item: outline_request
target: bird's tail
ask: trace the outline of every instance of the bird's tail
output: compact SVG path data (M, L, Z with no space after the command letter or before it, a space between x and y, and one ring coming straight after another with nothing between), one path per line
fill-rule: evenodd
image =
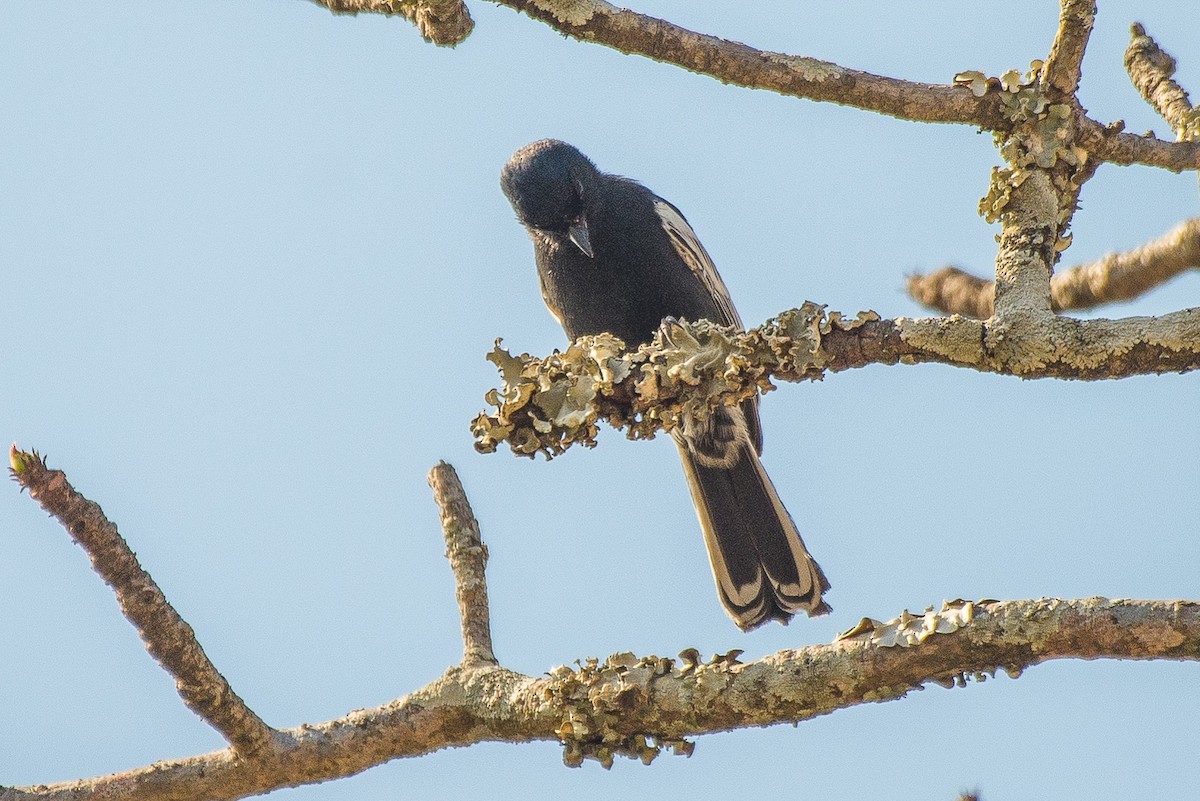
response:
M716 584L722 602L739 628L748 631L774 618L785 623L800 610L814 617L831 611L821 595L831 587L818 564L809 554L792 519L782 503L745 430L741 435L727 442L720 459L714 459L694 437L676 437L688 482L702 527Z

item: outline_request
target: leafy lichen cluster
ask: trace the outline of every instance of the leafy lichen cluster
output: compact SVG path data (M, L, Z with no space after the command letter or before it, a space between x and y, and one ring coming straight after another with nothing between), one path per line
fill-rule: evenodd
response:
M628 352L620 340L608 334L580 337L565 350L542 359L525 354L514 356L498 344L487 358L499 367L504 386L489 391L485 398L496 410L482 413L471 424L479 452L494 452L503 441L518 455L554 457L576 443L594 447L598 421L604 419L633 439L652 439L658 431L673 431L685 417L704 419L720 404L733 405L773 388L771 375L790 380L821 379L829 359L822 349L822 335L836 327L847 330L879 316L873 312L864 312L854 319L845 319L837 312L826 313L823 306L806 302L801 308L784 313L751 331L741 332L703 320L695 323L666 319L652 342Z
M685 739L648 733L630 734L619 730L619 724L633 708L650 705L654 683L665 677L688 678L699 683L727 683L730 670L737 665L741 650L716 655L703 664L697 649L685 649L677 659L652 655L640 658L629 652L614 654L603 661L593 657L576 663L577 669L563 664L550 671L551 680L542 692L542 702L561 713L561 721L555 732L564 746L564 763L577 768L587 759L593 759L610 769L616 756L635 758L649 765L665 748L677 755L691 756L695 744Z
M854 627L839 635L834 642L859 642L882 648L915 648L936 635L953 633L970 625L975 619L976 606L987 606L997 602L988 600L974 602L958 599L951 601L944 601L939 608L927 607L922 615L914 615L906 609L897 617L885 622L865 617ZM1003 664L968 671L954 670L928 679L945 688L965 687L968 681L984 682L1002 668L1014 679L1020 675L1021 667ZM865 700L887 700L886 693L867 693Z
M855 640L867 642L878 647L914 647L935 634L951 633L971 623L974 617L974 603L970 601L957 600L943 602L939 610L929 606L922 615L916 616L905 610L896 618L883 622L865 617L854 627L838 636L837 641Z
M979 212L989 223L999 222L1009 206L1013 190L1022 185L1032 169L1053 170L1053 179L1065 202L1059 212L1060 239L1055 249L1062 251L1071 243L1064 231L1074 209L1075 197L1080 184L1075 175L1088 163L1089 152L1075 142L1073 107L1065 102L1053 102L1041 80L1043 62L1035 59L1024 76L1013 69L998 78L990 78L977 71L967 71L955 75L955 84L969 88L977 97L993 91L999 96L1001 113L1010 126L994 132L998 149L1009 166L993 168L988 192L980 201Z

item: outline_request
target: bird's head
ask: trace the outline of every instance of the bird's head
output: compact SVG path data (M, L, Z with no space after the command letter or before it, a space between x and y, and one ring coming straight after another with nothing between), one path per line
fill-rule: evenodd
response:
M549 235L565 236L588 257L593 256L586 218L587 194L599 174L592 162L573 146L559 140L543 139L524 146L514 153L502 171L501 185L523 225Z

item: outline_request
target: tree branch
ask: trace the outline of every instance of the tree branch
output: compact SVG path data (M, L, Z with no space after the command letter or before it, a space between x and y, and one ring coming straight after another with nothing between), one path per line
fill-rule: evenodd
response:
M475 419L477 448L489 452L505 441L517 453L556 455L575 443L593 445L601 418L639 439L773 388L772 379L797 381L868 364L935 362L1024 377L1102 379L1200 368L1200 308L1155 317L1081 321L1052 315L1062 292L1078 299L1149 285L1196 263L1197 220L1175 230L1179 241L1115 256L1108 266L1050 277L1082 184L1102 161L1149 164L1175 170L1200 168L1200 142L1171 143L1125 133L1087 118L1075 97L1095 13L1093 0L1061 0L1060 27L1046 62L1030 81L983 79L979 87L925 84L874 75L812 58L770 52L693 31L598 0L497 0L570 36L668 63L736 85L848 105L908 120L968 124L997 132L1011 169L998 170L985 206L1002 224L995 283L953 275L926 290L993 319L938 318L885 320L868 311L851 320L809 303L748 332L734 332L709 323L666 322L656 341L629 352L612 336L585 337L546 359L492 352L505 386L488 394L497 411ZM173 675L185 703L226 737L232 748L106 777L47 786L0 788L0 800L105 798L221 801L350 775L393 759L486 741L559 740L569 766L590 758L608 767L619 754L649 762L665 748L689 753L687 737L743 727L796 722L858 704L899 698L928 682L957 687L1003 668L1016 678L1026 667L1059 658L1200 659L1200 604L1182 601L957 601L883 623L866 619L832 644L781 652L743 665L736 650L704 662L689 648L676 659L625 653L554 668L545 679L500 668L493 652L485 575L487 552L460 482L445 462L430 472L456 585L464 647L463 662L420 690L374 709L278 732L269 727L235 694L99 507L79 494L37 455L12 448L12 475L82 545L158 662ZM1136 25L1126 61L1135 84L1184 139L1195 138L1200 123L1183 90L1171 78L1175 63ZM312 0L336 13L402 14L436 44L457 44L474 25L462 0Z
M1094 160L1126 166L1136 164L1159 167L1175 172L1200 170L1200 141L1171 142L1155 138L1152 133L1142 136L1121 131L1124 124L1119 122L1106 126L1088 118L1079 121L1077 133L1079 143L1088 150Z
M95 570L113 590L124 616L134 625L151 655L175 679L178 692L186 705L225 737L243 758L271 748L276 734L242 700L206 656L193 631L168 602L150 575L143 569L114 524L107 519L99 505L83 497L68 482L63 471L48 469L37 451L23 452L13 446L10 451L11 476L50 514L62 524L87 553Z
M952 265L948 265L928 274L914 274L906 278L906 290L914 300L931 309L949 314L963 315L979 319L986 319L992 317L995 281L979 277ZM1051 286L1053 303L1053 282L1060 276L1054 275Z
M646 439L673 428L687 415L703 417L719 404L734 404L773 388L772 380L795 381L820 379L826 373L874 364L933 362L1028 378L1045 377L1095 379L1192 370L1200 367L1200 307L1151 318L1079 320L1051 315L984 322L959 317L880 319L875 312L860 312L855 320L808 302L742 334L704 320L697 323L666 322L654 340L630 352L611 334L578 338L566 351L543 358L511 355L497 346L488 357L501 370L503 386L485 396L496 409L479 415L472 424L477 449L489 453L505 442L519 455L553 457L574 444L595 445L599 421L606 420L632 439Z
M441 508L463 613L467 661L418 691L377 708L356 711L335 720L281 731L259 730L271 748L220 751L94 779L21 788L0 788L0 801L60 801L107 797L136 801L222 801L351 775L392 759L486 741L558 740L565 745L564 760L573 766L590 757L608 766L618 754L650 761L665 748L686 753L692 748L686 737L743 727L793 723L857 704L895 699L930 681L953 687L1003 668L1014 676L1029 666L1057 658L1200 659L1200 605L1181 601L1070 601L950 602L916 617L906 612L886 623L866 619L830 645L785 651L742 665L735 650L702 663L696 649L685 649L678 659L624 653L551 669L548 679L525 676L500 668L492 660L486 622L486 594L479 590L485 553L468 503L451 468L443 462L430 475ZM240 703L204 658L186 626L168 606L95 503L78 496L61 471L47 470L40 456L11 449L12 475L83 544L135 623L151 633L143 637L164 666L190 661L181 690L188 705L204 707L211 691L196 700L194 685L220 683L226 694L214 715L220 722ZM157 632L169 629L188 642L161 645ZM236 725L231 741L253 740Z
M1168 123L1180 141L1194 141L1200 137L1200 112L1193 108L1186 91L1171 78L1177 66L1174 58L1160 48L1139 22L1131 26L1131 41L1125 53L1125 66L1133 83L1143 97Z
M454 46L465 40L473 30L474 23L467 8L462 0L310 0L315 3L325 7L335 14L356 15L361 12L379 13L388 16L401 15L415 24L424 39L440 46Z
M1109 254L1095 262L1078 265L1054 275L1050 284L1052 308L1057 311L1090 309L1103 304L1135 298L1187 270L1200 268L1200 218L1194 218L1181 223L1162 236L1132 250ZM927 275L912 275L906 282L909 294L917 301L931 308L947 313L986 318L991 316L994 282L971 275L956 267L948 266Z
M1074 96L1080 83L1082 59L1095 21L1096 7L1094 0L1061 0L1059 27L1048 57L1042 69L1043 81L1063 96Z
M464 642L463 667L497 663L492 646L489 606L485 571L488 554L486 546L482 543L479 527L455 470L451 465L442 461L430 471L428 479L439 507L447 549L446 554L455 577L457 599L460 611L462 634Z
M1004 131L1010 126L993 92L977 94L955 85L923 83L876 75L813 58L757 49L741 43L693 31L601 0L495 0L544 23L564 35L683 68L737 86L770 90L784 95L847 105L912 121L970 124L986 130ZM1079 143L1087 149L1094 161L1155 166L1175 171L1200 169L1200 142L1169 142L1122 132L1120 122L1108 126L1083 116L1077 121ZM461 0L310 0L337 13L373 12L388 15L400 14L417 24L426 39L442 45L456 45L468 36L474 24ZM1095 12L1089 0L1064 0L1059 32L1047 63L1052 84L1060 89L1078 82L1078 67Z
M994 301L996 318L1027 319L1050 314L1050 281L1060 229L1070 219L1060 221L1060 201L1047 170L1034 167L1024 173L1019 184L1011 188L1011 198L1000 216L1002 225L996 262Z
M813 58L756 49L741 43L693 31L658 18L621 8L600 0L497 0L502 5L508 6L544 23L559 32L582 41L598 43L627 54L640 55L742 87L770 90L781 94L848 105L913 121L963 123L991 129L1003 124L994 97L978 97L956 86L919 83L871 74Z
M957 601L917 616L906 613L884 624L866 619L835 643L779 652L743 665L734 651L702 663L694 649L686 649L678 659L617 653L605 660L585 659L577 669L559 666L546 678L532 678L494 667L454 670L417 692L372 710L361 710L329 722L282 731L284 747L264 761L237 761L228 750L155 765L118 775L53 785L0 790L0 801L80 801L85 798L120 797L126 801L223 801L357 773L388 760L486 741L560 740L569 765L590 757L608 766L618 754L650 761L664 747L687 753L691 747L684 738L745 727L794 723L864 703L894 700L929 682L960 687L1003 669L1014 677L1029 667L1054 659L1200 659L1200 603L1182 601L1089 600Z

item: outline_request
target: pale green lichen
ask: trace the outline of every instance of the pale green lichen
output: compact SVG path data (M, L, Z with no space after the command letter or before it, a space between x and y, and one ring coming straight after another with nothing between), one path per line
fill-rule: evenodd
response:
M1089 158L1088 152L1073 141L1072 108L1064 103L1051 103L1041 81L1042 62L1036 59L1023 75L1012 69L998 78L990 78L978 71L959 72L955 77L955 83L969 89L979 98L993 90L998 93L1001 112L1011 125L1008 129L995 131L996 144L1009 167L993 169L988 191L979 203L979 212L988 222L997 223L1008 209L1013 190L1023 183L1030 170L1057 168L1066 175L1059 178L1063 192L1063 205L1056 216L1062 229L1055 251L1065 250L1071 243L1064 229L1074 209L1073 194L1068 189L1078 189L1074 177Z
M985 327L983 321L955 315L947 318L897 318L896 323L901 332L901 338L919 349L938 354L957 364L978 364L982 356Z
M622 734L617 728L623 713L632 705L648 704L653 683L661 677L669 675L679 677L686 672L676 668L674 659L653 656L638 658L633 653L623 652L611 656L602 662L594 657L576 663L577 669L562 665L550 671L551 680L543 691L542 706L561 710L561 720L554 732L564 746L564 764L578 768L587 758L597 761L605 768L611 768L616 756L626 756L649 764L666 748L678 755L690 756L694 747L690 741L647 733Z
M835 328L845 331L851 331L869 322L879 321L881 317L878 313L872 310L859 311L853 319L847 319L841 312L833 311L827 314L824 321L819 327L820 333L827 334Z
M480 415L473 424L478 449L487 452L494 450L496 443L507 441L515 452L530 456L541 451L553 456L575 441L594 446L599 411L595 403L598 394L613 391L613 387L628 377L632 365L621 355L625 346L618 338L605 334L578 340L565 351L540 360L525 354L515 356L501 348L499 340L487 359L497 365L503 380L503 390L490 390L484 398L498 409L495 415Z
M971 601L956 600L943 602L939 609L928 607L922 615L916 616L904 610L899 617L885 622L864 618L853 628L839 635L836 641L859 641L878 647L914 647L936 634L946 634L954 632L970 624L974 616L974 605Z
M987 222L992 223L999 221L1002 215L1007 208L1011 199L1012 192L1021 185L1028 176L1028 172L1007 168L993 167L988 193L979 201L979 213Z
M954 76L954 83L969 89L975 97L982 97L988 92L990 81L996 81L997 85L1000 83L994 79L989 79L987 75L980 71L971 70L958 73Z
M670 432L687 419L705 419L719 404L733 405L774 388L770 375L783 375L796 380L821 377L828 360L821 349L821 335L835 327L847 330L879 317L873 312L860 313L853 321L837 315L825 316L824 307L808 302L799 309L783 313L760 328L744 333L706 321L689 323L666 319L653 341L627 353L621 340L606 334L581 337L564 350L545 358L512 354L497 345L487 357L501 370L503 388L490 390L484 397L496 410L480 414L471 424L478 451L492 452L505 441L516 454L531 456L541 452L550 459L574 444L595 446L599 420L604 419L633 439L651 439L660 431Z

